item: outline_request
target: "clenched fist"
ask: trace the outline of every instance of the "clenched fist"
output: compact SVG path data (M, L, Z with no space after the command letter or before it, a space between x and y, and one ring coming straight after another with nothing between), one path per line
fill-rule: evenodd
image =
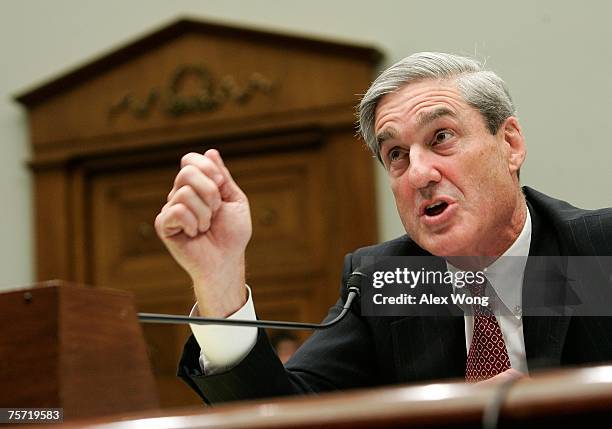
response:
M162 208L155 221L156 231L176 261L187 271L193 282L200 315L204 317L225 317L236 311L246 302L245 273L245 250L252 233L249 204L246 196L233 180L218 151L211 149L203 154L189 153L182 158L180 170L176 177L166 203Z

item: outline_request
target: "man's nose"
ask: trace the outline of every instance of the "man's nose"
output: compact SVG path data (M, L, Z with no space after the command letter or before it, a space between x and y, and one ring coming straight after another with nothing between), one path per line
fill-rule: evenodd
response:
M438 183L441 179L441 174L434 164L434 160L431 152L415 147L410 152L410 163L408 171L408 180L411 187L415 189L421 189L426 187L432 183Z

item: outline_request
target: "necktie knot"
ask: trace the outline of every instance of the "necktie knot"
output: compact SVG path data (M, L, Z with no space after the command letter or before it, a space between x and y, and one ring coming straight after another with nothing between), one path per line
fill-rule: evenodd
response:
M484 281L480 281L476 280L467 284L467 287L471 294L475 297L483 297L486 286L488 283L485 277Z

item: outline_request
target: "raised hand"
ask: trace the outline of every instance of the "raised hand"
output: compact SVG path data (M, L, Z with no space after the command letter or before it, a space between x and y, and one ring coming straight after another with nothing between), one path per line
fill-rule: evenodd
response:
M185 269L192 279L198 304L200 315L207 317L225 317L240 308L246 300L245 275L245 250L252 233L252 229L248 199L232 178L218 151L211 149L203 154L189 153L182 158L180 170L176 177L166 203L157 216L155 222L156 231L176 261Z

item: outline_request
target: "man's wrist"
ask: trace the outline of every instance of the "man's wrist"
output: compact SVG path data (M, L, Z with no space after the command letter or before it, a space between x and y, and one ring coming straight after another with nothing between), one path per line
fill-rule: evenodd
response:
M232 315L246 304L248 297L248 290L243 281L241 286L234 289L234 293L229 293L225 288L220 294L214 293L198 293L198 287L194 285L195 294L198 305L198 311L202 317L226 318Z
M209 273L192 279L194 287L194 291L198 305L200 314L204 317L215 317L224 318L234 313L243 306L247 302L248 292L245 286L246 282L245 275L245 257L242 253L232 262L232 258L228 258L220 269L213 273Z

